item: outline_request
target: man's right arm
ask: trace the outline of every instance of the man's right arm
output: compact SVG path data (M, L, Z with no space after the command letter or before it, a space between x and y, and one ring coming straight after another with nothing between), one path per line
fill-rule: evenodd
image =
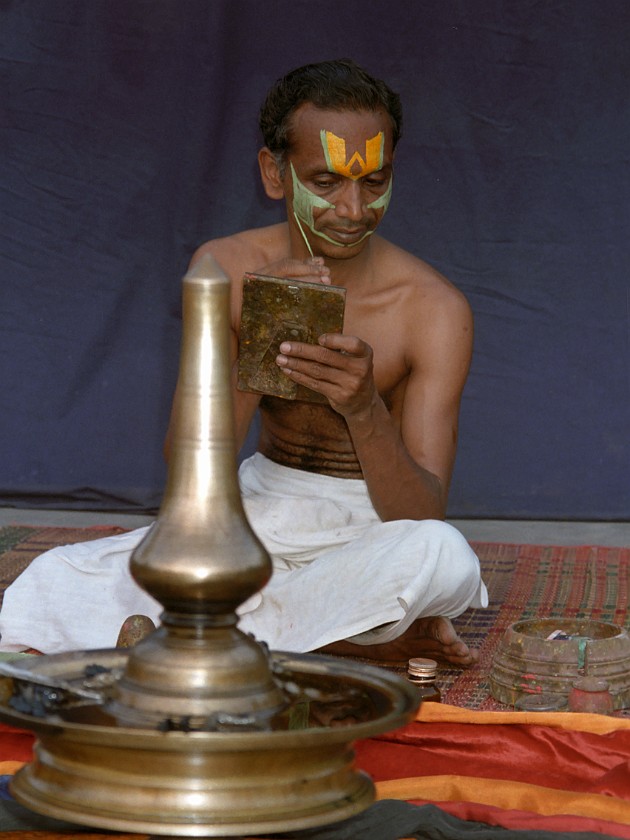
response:
M244 443L261 399L261 394L240 391L237 387L239 334L242 300L242 278L246 271L308 282L330 283L330 272L321 258L302 260L283 258L270 262L263 249L254 247L251 243L242 241L238 235L210 241L199 247L192 257L189 268L204 254L210 254L219 264L230 281L231 286L230 305L230 356L236 448L237 453ZM164 457L168 461L172 432L170 422L164 444ZM178 398L176 389L173 406Z
M236 449L237 453L245 441L250 426L259 404L261 395L239 391L236 386L238 367L238 326L240 322L241 294L240 280L245 270L241 271L232 237L210 241L197 248L190 261L188 271L204 255L209 254L216 260L230 281L230 324L229 345ZM172 435L172 422L178 397L178 392L176 387L172 405L169 425L166 435L163 448L165 460L169 459Z

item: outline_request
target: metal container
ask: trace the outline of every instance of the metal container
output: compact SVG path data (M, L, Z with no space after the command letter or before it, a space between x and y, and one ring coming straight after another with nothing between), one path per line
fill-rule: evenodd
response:
M630 707L630 639L626 630L614 624L587 619L560 619L548 618L517 622L508 628L498 646L493 660L490 678L490 686L493 697L501 703L514 706L524 696L537 694L554 695L567 699L575 681L581 677L588 676L606 680L613 698L614 709Z

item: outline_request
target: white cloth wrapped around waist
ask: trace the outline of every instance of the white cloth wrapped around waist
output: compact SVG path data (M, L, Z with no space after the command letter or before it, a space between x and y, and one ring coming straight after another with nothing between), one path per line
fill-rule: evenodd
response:
M250 524L272 557L274 573L269 583L238 608L240 628L277 650L309 651L344 638L360 644L384 643L398 637L419 617L434 615L455 617L470 607L487 607L487 590L480 577L479 560L461 534L447 523L431 520L381 522L371 503L364 481L331 477L283 467L257 453L242 464L238 473L244 506ZM114 646L123 620L133 613L146 614L158 623L162 607L136 584L128 571L130 555L149 529L143 528L114 537L56 548L36 558L6 591L0 618L0 650L20 650L32 647L46 653Z

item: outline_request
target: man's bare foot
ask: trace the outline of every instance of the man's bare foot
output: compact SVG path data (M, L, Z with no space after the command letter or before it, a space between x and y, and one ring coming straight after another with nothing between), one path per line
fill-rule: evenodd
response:
M406 664L410 658L425 656L459 666L469 666L478 660L478 652L470 649L458 636L450 620L441 616L420 618L402 635L389 643L372 645L359 645L344 640L322 647L319 652L359 658L391 664Z

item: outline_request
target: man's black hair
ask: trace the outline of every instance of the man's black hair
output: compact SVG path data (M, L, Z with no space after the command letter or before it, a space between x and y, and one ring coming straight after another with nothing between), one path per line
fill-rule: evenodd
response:
M310 64L297 68L278 80L269 92L260 110L259 123L265 144L278 160L283 158L290 146L291 118L298 107L308 101L320 109L339 110L360 110L373 111L384 109L391 118L394 148L401 135L402 127L402 110L399 96L383 81L374 78L349 58Z

